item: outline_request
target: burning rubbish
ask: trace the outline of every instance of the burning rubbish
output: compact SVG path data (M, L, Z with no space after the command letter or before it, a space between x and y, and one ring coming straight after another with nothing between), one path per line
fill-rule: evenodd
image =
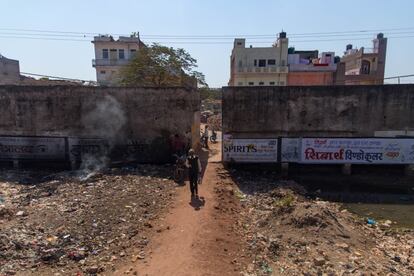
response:
M175 192L175 183L169 179L171 170L170 166L158 166L142 165L138 167L127 167L119 169L102 169L98 171L73 171L50 174L50 172L36 173L32 171L2 171L0 185L0 260L0 275L11 275L17 272L31 272L36 274L77 273L93 274L113 269L117 259L133 255L132 248L137 248L142 252L149 241L146 233L153 220L158 217L161 211L168 206Z

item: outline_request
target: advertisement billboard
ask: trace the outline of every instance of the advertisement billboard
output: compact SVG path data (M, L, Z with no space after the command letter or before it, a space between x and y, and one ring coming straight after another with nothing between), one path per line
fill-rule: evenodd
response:
M31 159L38 160L64 160L66 156L65 145L65 138L61 137L20 137L2 136L0 139L0 159L7 160L26 160Z
M69 155L69 159L72 161L80 162L83 157L89 157L93 156L95 157L106 156L108 147L106 142L104 139L94 138L83 138L69 137L68 139Z
M300 151L301 139L299 138L281 138L281 162L299 162L300 160Z
M272 163L278 161L277 157L278 153L278 139L233 139L229 136L223 136L223 161L228 162L260 163Z
M347 163L352 164L414 164L414 139L396 138L335 138L302 138L301 147L301 163L334 163L343 164Z

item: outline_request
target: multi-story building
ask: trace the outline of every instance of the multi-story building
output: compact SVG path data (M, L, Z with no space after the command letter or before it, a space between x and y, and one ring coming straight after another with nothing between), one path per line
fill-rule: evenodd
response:
M387 44L387 40L382 33L379 33L373 41L373 48L366 48L362 47L359 49L354 49L351 44L347 45L344 55L341 59L338 68L336 76L336 84L353 85L383 84L384 79Z
M378 34L376 39L373 42L374 45L372 49L363 48L357 49L353 49L351 44L347 46L347 50L342 58L335 56L335 52L323 52L319 54L319 50L298 51L288 45L288 40L285 33L281 32L278 41L272 47L260 48L245 48L245 39L235 39L234 46L231 57L231 73L229 86L279 85L299 86L322 85L383 84L384 77L387 40L382 34Z
M335 62L335 52L323 52L319 54L318 50L304 51L297 51L293 48L289 48L288 61L289 66L288 83L289 86L316 85L333 85L334 81L334 74L337 70L337 66Z
M251 46L246 48L245 39L241 38L235 39L231 57L231 73L229 82L229 86L255 86L259 85L282 86L287 85L288 64L287 60L288 56L288 39L285 32L281 32L278 39L272 47L253 47Z
M93 59L92 64L96 70L97 82L101 85L117 85L119 80L119 75L121 68L128 64L135 54L140 48L145 46L140 40L138 36L133 35L129 37L120 36L118 40L114 40L112 36L105 35L103 36L96 36L92 42L94 44L95 52L95 59Z
M20 80L20 76L19 61L17 60L9 59L1 55L0 56L0 84L17 84Z

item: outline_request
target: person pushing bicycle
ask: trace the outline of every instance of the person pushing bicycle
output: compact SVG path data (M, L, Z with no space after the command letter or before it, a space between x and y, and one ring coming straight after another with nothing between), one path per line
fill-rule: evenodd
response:
M200 160L193 149L189 149L188 156L186 162L186 167L188 168L188 172L190 183L190 188L191 196L193 199L194 195L197 199L198 197L198 181L201 174L202 169Z

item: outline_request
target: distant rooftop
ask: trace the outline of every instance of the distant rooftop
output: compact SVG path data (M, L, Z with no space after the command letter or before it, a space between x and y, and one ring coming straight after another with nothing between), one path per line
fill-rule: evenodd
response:
M18 60L10 59L6 57L1 54L0 53L0 58L2 61L3 62L10 62L14 63L19 61Z
M110 35L98 35L100 36L95 36L93 41L92 42L92 43L97 42L132 42L139 43L140 41L139 37L135 35L132 35L128 37L126 36L121 36L116 40Z

